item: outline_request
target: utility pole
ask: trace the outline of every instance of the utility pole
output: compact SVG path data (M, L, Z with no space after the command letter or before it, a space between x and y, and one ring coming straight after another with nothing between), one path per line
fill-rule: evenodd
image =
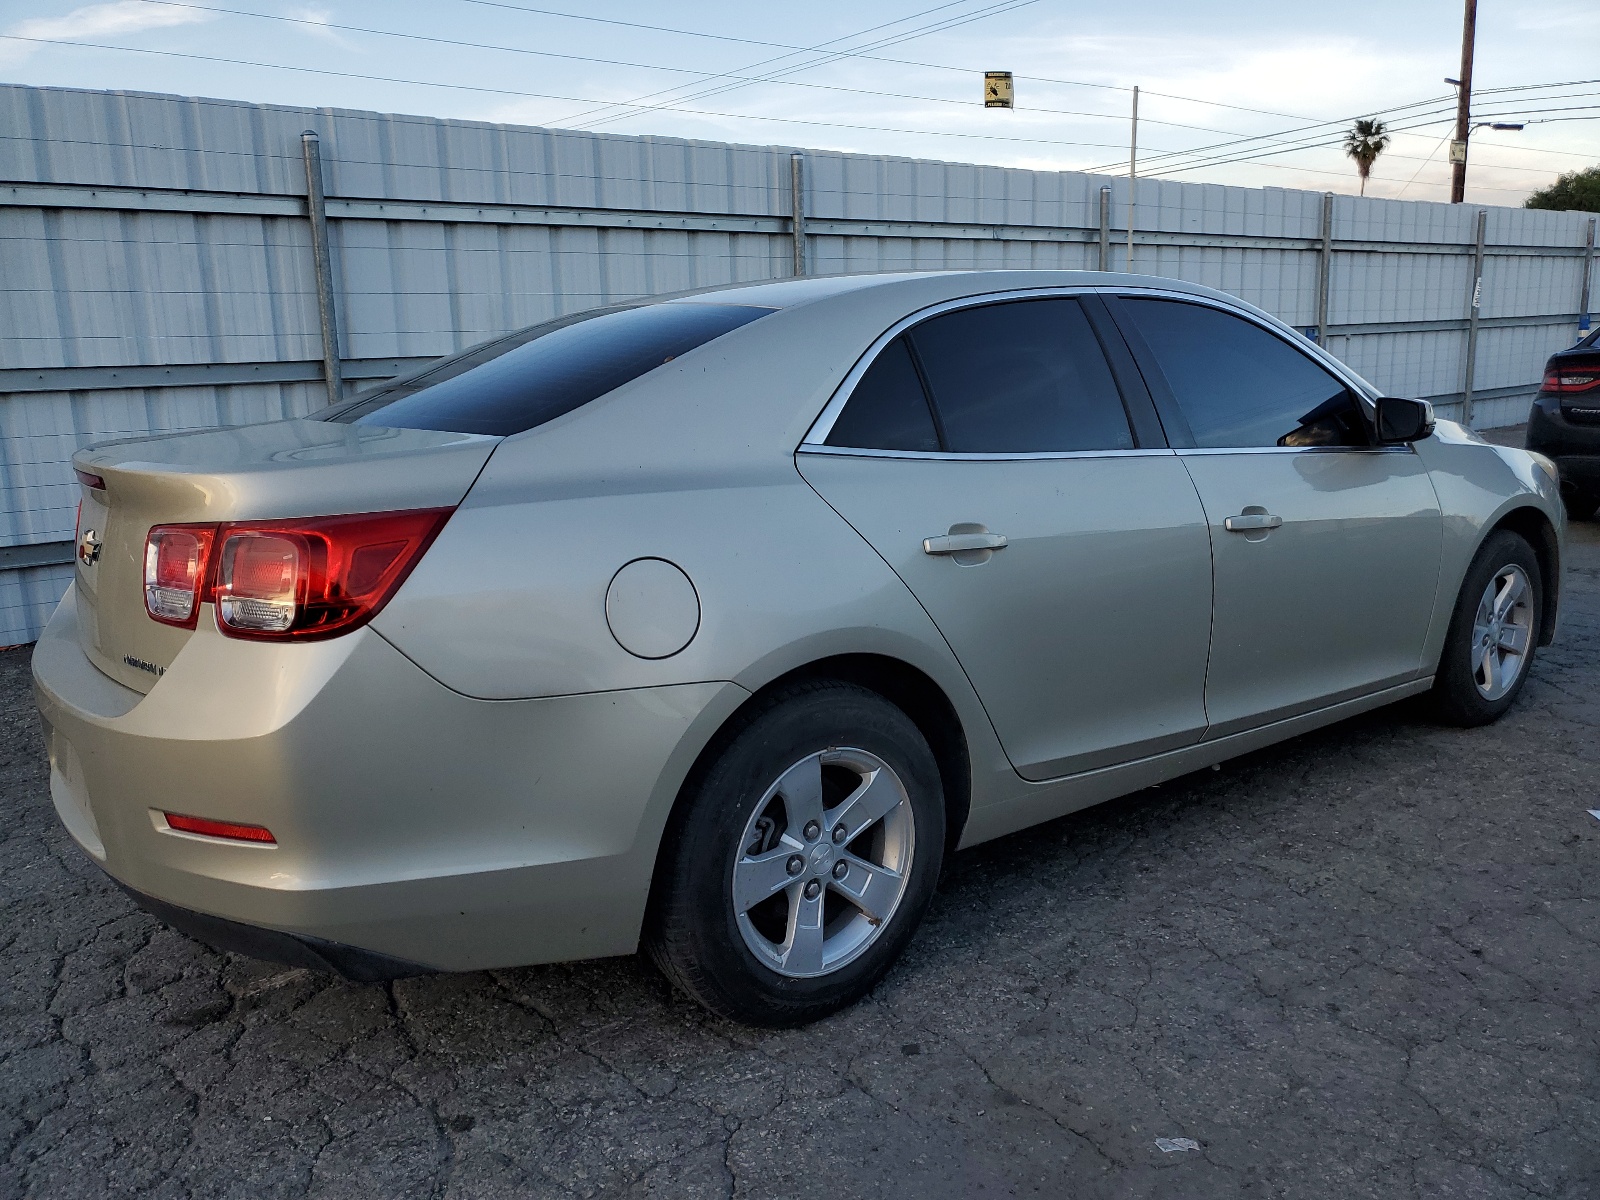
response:
M1461 63L1458 84L1458 104L1455 135L1450 154L1452 169L1451 203L1463 203L1466 175L1468 141L1471 131L1471 101L1477 0L1465 0Z
M1135 208L1137 145L1137 134L1139 86L1133 87L1130 150L1129 183L1127 228L1126 271L1132 273L1135 217Z

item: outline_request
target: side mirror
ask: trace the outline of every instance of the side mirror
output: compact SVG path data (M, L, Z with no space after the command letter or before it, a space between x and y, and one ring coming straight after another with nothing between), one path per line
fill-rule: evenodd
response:
M1382 397L1375 402L1377 440L1383 444L1406 444L1431 436L1435 427L1435 418L1431 404L1424 400L1390 397Z

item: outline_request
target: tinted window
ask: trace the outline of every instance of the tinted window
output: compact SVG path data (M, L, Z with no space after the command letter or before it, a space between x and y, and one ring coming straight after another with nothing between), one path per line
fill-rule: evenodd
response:
M1008 302L960 310L932 318L909 333L927 379L950 451L972 453L1054 452L1132 448L1133 440L1120 396L1099 344L1079 304L1068 298Z
M941 448L927 399L903 336L887 345L860 380L826 440L827 445L855 448L935 452Z
M574 409L719 336L774 311L750 306L690 303L667 303L608 310L557 320L468 351L393 384L331 415L329 419L358 424L502 435L525 431Z
M1366 445L1369 441L1359 406L1343 383L1284 340L1249 321L1214 308L1175 301L1127 299L1122 302L1154 356L1199 447L1236 447Z

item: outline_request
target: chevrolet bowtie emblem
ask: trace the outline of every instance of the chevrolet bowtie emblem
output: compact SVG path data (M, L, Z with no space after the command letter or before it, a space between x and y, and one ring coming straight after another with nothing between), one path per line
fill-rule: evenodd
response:
M84 531L78 542L77 553L79 560L85 565L92 565L98 561L102 545L102 541L93 528Z

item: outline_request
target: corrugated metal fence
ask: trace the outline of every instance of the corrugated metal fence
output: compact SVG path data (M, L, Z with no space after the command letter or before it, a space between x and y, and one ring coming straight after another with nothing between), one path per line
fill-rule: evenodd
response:
M0 645L33 639L69 579L76 492L67 462L75 448L100 438L300 415L325 403L329 366L350 388L554 314L649 294L792 274L963 267L1090 268L1125 264L1127 181L1077 174L542 129L154 95L0 86ZM1431 397L1449 415L1469 406L1479 426L1520 421L1547 353L1572 341L1592 270L1594 222L1586 216L1143 180L1137 188L1133 269L1205 283L1243 297L1303 328L1388 392ZM312 233L319 208L326 214L328 283L320 302ZM305 129L326 187L321 205L309 197ZM325 320L338 347L324 362Z

